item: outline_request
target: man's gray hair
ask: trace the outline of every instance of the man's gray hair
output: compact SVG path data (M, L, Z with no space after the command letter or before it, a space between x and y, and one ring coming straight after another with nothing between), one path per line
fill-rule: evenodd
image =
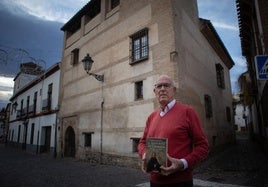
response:
M175 82L170 76L166 75L160 75L157 80L156 83L160 78L164 78L162 77L169 79L171 83L171 86L174 87L175 87Z

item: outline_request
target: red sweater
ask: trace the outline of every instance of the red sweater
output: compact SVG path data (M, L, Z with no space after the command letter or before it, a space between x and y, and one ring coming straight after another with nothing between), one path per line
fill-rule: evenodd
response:
M177 172L168 176L164 176L156 173L151 173L150 180L154 183L176 183L185 181L189 181L193 179L193 169L195 165L202 160L208 155L209 147L208 142L205 136L199 119L194 109L187 105L181 104L177 102L163 117L160 117L160 110L155 111L149 116L147 120L146 125L143 136L140 141L138 147L140 158L146 151L146 137L163 138L168 138L168 154L172 157L180 159L184 158L188 163L188 168L182 171ZM171 164L168 160L168 166Z

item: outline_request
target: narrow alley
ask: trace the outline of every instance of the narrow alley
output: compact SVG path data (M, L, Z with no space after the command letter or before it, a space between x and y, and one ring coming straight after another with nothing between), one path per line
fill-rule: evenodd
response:
M194 178L218 183L223 184L229 184L245 186L252 186L263 187L268 186L268 159L267 155L265 155L260 146L257 142L250 141L247 133L241 133L237 135L237 141L235 145L226 146L224 150L216 153L212 153L208 158L195 169Z

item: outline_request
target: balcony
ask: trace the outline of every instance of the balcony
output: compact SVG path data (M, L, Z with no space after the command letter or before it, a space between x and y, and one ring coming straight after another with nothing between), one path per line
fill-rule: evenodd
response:
M51 110L51 100L49 99L44 99L42 102L42 110L43 112Z
M17 110L16 115L17 120L19 118L21 118L21 110Z

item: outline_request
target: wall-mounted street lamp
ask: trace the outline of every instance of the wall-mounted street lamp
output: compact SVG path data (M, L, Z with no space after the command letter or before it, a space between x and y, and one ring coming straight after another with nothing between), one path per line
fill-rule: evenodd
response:
M87 52L87 54L82 60L83 65L84 69L87 73L88 74L93 76L99 81L104 82L104 75L99 75L94 73L90 73L90 71L94 62L89 54Z
M102 87L101 92L102 96L101 105L101 121L100 123L101 127L100 136L100 163L102 163L103 147L103 116L104 104L103 87L104 79L104 75L99 75L94 73L90 73L90 71L94 62L88 53L82 60L83 65L84 69L87 73L87 74L91 76L91 75L95 77L97 80L102 82Z

